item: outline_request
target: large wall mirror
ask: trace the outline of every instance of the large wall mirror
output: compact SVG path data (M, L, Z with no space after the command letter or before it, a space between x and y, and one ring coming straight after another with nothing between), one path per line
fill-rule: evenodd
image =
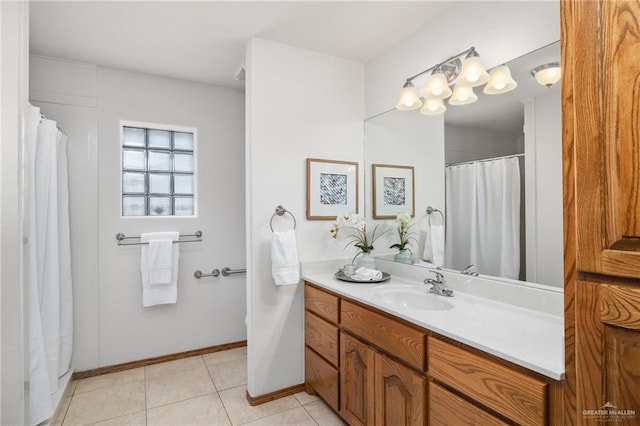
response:
M417 111L401 111L394 109L365 121L365 205L367 217L374 218L372 171L375 165L410 166L414 168L415 212L413 230L416 239L411 246L414 264L460 271L473 264L469 271L485 275L563 287L562 181L561 82L545 87L532 76L531 71L539 66L560 61L560 47L558 42L525 54L506 63L518 85L516 89L500 95L485 95L480 88L476 88L477 102L462 106L448 106L444 115L426 116ZM395 232L386 234L387 241L378 243L376 254L392 258L394 250L385 248L394 243ZM435 257L439 226L444 226L445 243L443 258ZM428 215L428 206L438 210Z

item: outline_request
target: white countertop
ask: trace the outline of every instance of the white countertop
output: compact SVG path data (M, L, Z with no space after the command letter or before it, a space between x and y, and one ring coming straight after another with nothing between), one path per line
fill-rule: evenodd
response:
M379 297L373 294L380 286L410 286L428 291L428 287L421 282L393 276L387 282L376 284L350 283L338 280L333 273L305 273L303 279L338 294L373 307L437 333L512 362L553 379L559 380L564 378L564 341L563 318L549 313L493 300L457 290L454 297L434 296L443 298L455 305L450 310L425 310L408 308L389 304Z

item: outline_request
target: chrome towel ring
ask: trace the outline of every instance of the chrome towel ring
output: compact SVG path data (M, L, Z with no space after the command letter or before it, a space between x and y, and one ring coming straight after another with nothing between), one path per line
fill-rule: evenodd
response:
M293 228L295 231L296 227L296 220L295 216L281 205L278 205L275 210L274 214L271 216L270 223L270 228L272 232L274 232L273 223L274 218L277 216L283 216L285 213L290 215L293 221Z
M444 214L441 211L430 206L428 206L426 210L426 212L428 216L429 225L431 226L431 215L436 212L440 214L442 221L443 225L445 220Z

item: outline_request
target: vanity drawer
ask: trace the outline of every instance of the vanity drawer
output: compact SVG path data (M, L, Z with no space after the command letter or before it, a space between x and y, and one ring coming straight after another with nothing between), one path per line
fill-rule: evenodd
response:
M338 351L339 331L338 327L326 321L309 311L305 311L305 343L312 348L323 357L337 367L338 365Z
M306 386L319 395L337 413L339 409L338 398L339 374L338 370L314 352L309 347L305 347L305 378Z
M305 307L306 309L335 324L339 324L339 298L309 285L305 285Z
M485 358L433 337L429 335L428 342L428 372L431 377L463 393L484 406L488 407L522 425L541 425L545 423L547 409L546 404L547 384L496 362Z
M452 393L443 387L433 382L429 382L429 425L434 426L445 425L473 425L480 426L507 425L507 424L464 399Z
M341 307L342 328L347 330L398 358L404 361L418 370L424 371L425 365L425 331L417 329L385 315L378 313L345 300L343 300Z

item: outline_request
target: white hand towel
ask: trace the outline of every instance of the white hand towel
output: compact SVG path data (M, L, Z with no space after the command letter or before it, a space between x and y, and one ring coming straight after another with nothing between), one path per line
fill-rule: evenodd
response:
M179 244L172 244L171 257L171 279L169 283L164 285L152 284L151 277L151 273L150 244L141 244L141 267L142 289L142 300L145 307L163 304L177 303L177 285L179 258ZM141 242L145 243L149 243L154 240L164 240L177 241L179 238L179 232L159 232L157 233L145 233L141 234Z
M428 215L421 220L420 225L420 241L423 241L424 246L423 247L422 256L422 260L429 262L433 262L433 252L432 245L430 228L428 219Z
M431 225L429 231L431 243L432 255L433 257L432 262L435 266L440 267L444 267L445 247L445 231L444 226L440 225Z
M355 272L355 274L351 277L358 280L369 281L382 279L382 272L377 270L364 267L360 267Z
M172 283L173 249L173 239L151 239L149 242L149 253L148 257L149 261L149 285L163 285Z
M295 230L289 230L287 231L274 231L271 248L272 266L272 275L276 285L298 284L300 277Z

